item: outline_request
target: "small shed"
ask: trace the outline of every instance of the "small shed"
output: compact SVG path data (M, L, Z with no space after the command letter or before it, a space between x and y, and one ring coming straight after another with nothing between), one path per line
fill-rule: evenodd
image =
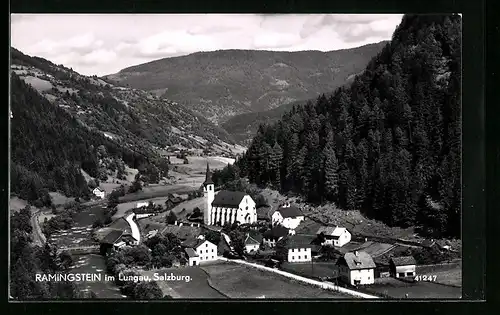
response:
M390 259L389 263L390 273L392 277L398 278L402 278L415 277L416 273L416 260L411 256L404 256L400 257L394 257Z

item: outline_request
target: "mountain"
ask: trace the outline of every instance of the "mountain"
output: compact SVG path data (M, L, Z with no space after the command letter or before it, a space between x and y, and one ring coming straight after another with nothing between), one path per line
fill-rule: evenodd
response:
M117 73L103 77L121 85L150 91L184 104L214 122L220 123L237 114L265 111L298 100L306 100L326 91L332 91L343 83L351 76L363 70L370 59L382 49L384 42L356 48L326 52L314 51L286 52L246 50L222 50L210 52L199 52L185 56L162 59L124 69Z
M83 124L106 135L116 141L143 147L152 146L162 148L167 146L179 144L189 148L202 148L207 141L215 143L221 142L234 143L233 139L222 129L216 126L200 115L177 103L141 90L114 86L96 76L90 77L81 75L61 65L56 65L44 59L25 55L15 49L11 49L11 68L20 78L31 85L44 97L51 103L69 112Z
M107 180L109 175L122 179L126 165L139 170L141 181L158 183L159 175L168 173L168 161L159 155L164 147L174 145L178 147L206 149L211 147L215 150L229 150L232 139L226 132L199 115L176 103L139 90L114 86L96 77L83 76L70 69L41 58L28 56L13 48L11 48L11 191L22 198L40 206L51 204L48 191L60 191L67 196L88 197L90 190L81 170L96 179Z
M81 172L82 169L93 177L98 177L103 170L104 159L113 159L116 168L124 167L125 163L132 167L147 163L153 156L151 151L136 152L132 149L122 146L107 138L101 133L87 127L65 110L52 104L32 87L24 82L18 75L12 72L11 81L11 118L10 122L11 132L11 174L11 191L20 197L33 203L37 206L51 206L51 201L48 191L60 191L69 196L84 197L89 195L90 191L86 181Z
M364 72L348 87L340 87L329 97L323 96L305 106L295 107L274 124L261 126L247 151L235 164L242 177L247 176L251 182L263 186L270 185L284 192L296 192L312 203L332 202L346 210L360 210L363 214L392 226L418 226L422 232L435 236L460 237L461 183L461 16L455 15L405 15L393 35L391 42L369 62Z

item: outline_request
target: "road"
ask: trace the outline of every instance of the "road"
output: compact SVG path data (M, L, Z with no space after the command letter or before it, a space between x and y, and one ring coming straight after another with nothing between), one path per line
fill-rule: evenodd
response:
M262 265L241 260L233 260L222 257L218 257L219 261L220 260L247 265L255 268L260 269L279 274L286 277L313 285L317 286L322 289L330 290L339 292L360 298L369 299L378 299L378 296L368 294L345 288L336 285L330 282L325 282L319 281L304 277L281 270L264 266Z
M33 237L33 242L35 245L42 246L45 244L46 240L45 236L42 232L41 228L39 224L38 215L39 217L40 212L41 211L37 210L31 214L31 225L33 229L32 233Z

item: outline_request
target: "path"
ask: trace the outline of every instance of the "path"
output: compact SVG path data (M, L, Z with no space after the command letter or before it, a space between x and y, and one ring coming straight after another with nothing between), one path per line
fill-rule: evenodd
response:
M340 287L330 282L323 282L307 278L290 273L280 270L241 260L233 260L222 257L219 257L219 259L224 261L247 265L255 268L279 274L286 277L299 281L314 285L319 287L323 289L331 290L339 292L353 296L361 298L370 299L377 299L380 297Z
M45 236L42 232L41 228L39 224L38 215L39 217L40 212L41 211L37 210L36 211L32 213L30 220L31 220L31 225L33 229L32 233L33 237L33 243L38 246L42 246L45 244L46 240Z

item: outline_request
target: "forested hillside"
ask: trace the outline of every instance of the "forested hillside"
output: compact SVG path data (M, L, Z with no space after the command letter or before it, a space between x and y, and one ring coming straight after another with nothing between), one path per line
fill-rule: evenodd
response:
M363 74L357 76L350 88L338 88L331 97L319 97L316 102L295 108L274 125L261 126L248 151L236 164L243 176L248 176L250 181L262 185L271 184L283 191L296 191L312 202L334 202L343 209L358 209L368 216L382 221L392 226L422 226L425 231L442 236L460 236L461 179L461 17L457 15L405 15L389 43L371 60Z
M84 197L90 193L86 182L80 171L82 169L93 177L98 177L102 171L100 163L104 149L116 162L114 168L119 168L123 162L134 168L147 164L149 159L144 153L137 153L130 149L120 146L100 133L92 131L64 110L52 104L35 90L20 79L16 74L12 72L11 83L11 109L12 113L11 126L11 192L16 193L22 198L40 205L50 205L50 198L47 191L61 191L69 196L79 196Z
M115 74L104 77L125 86L152 91L169 99L183 103L189 108L214 122L220 123L237 114L268 110L296 100L306 100L328 90L333 90L346 82L349 77L363 70L370 59L382 49L384 42L353 48L326 52L312 51L287 52L255 50L224 50L194 53L189 55L162 59L126 68Z
M216 126L200 115L177 103L141 90L114 86L95 76L91 77L82 75L61 65L56 65L49 61L42 58L28 56L13 48L11 48L11 68L22 80L31 85L54 106L58 106L69 112L80 121L121 143L134 146L138 150L150 150L152 146L163 148L167 146L179 144L189 148L203 148L206 141L217 143L223 141L229 143L233 142L227 132Z

